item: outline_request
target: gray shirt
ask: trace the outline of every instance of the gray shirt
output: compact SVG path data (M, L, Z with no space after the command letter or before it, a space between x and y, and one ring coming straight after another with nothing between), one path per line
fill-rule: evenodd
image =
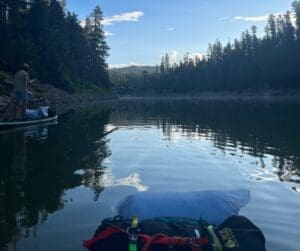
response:
M15 91L26 92L28 91L27 86L31 81L29 80L29 76L27 72L23 70L20 70L15 74L14 79Z

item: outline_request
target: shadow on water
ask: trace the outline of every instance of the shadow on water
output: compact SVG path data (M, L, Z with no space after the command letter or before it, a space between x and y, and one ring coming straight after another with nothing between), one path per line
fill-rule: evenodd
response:
M73 188L82 185L82 177L73 173L79 169L84 169L95 170L92 175L86 176L84 185L91 187L95 193L95 200L99 195L103 188L93 184L93 180L97 179L103 170L102 161L110 154L105 137L105 126L108 122L110 113L109 108L105 108L92 111L83 111L66 115L57 126L53 126L36 128L32 128L0 135L1 168L0 173L0 250L5 249L5 245L11 242L17 242L20 237L29 236L29 228L46 221L48 215L64 207L63 195L65 189Z

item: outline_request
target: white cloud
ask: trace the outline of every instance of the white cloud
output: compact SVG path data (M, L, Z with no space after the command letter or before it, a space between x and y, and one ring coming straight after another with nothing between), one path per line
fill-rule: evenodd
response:
M81 20L79 23L79 24L83 29L85 27L86 23L86 21L85 20Z
M297 20L296 15L297 14L293 13L291 15L291 21L294 27L298 26L297 25L296 22Z
M200 52L193 52L195 53L191 53L189 54L191 59L199 58L201 61L204 57L206 55Z
M256 22L263 22L267 21L271 13L267 14L258 16L237 16L232 19L234 21L239 21ZM296 18L294 13L291 13L291 19L294 24L295 18ZM279 17L281 14L282 16L286 13L276 13L272 14L276 17Z
M103 25L113 25L114 23L129 22L138 22L141 17L144 16L144 13L140 11L135 11L131 12L128 12L112 16L113 17L104 17L103 21L102 22ZM85 20L81 20L79 23L81 27L85 27L86 23L86 21ZM105 36L114 36L114 33L107 31L105 31Z
M237 16L232 19L232 21L236 22L240 21L253 22L266 22L268 19L271 13L267 14L258 16ZM291 13L291 21L294 26L296 26L296 18L295 13ZM281 14L282 16L286 13L273 13L273 14L276 18L280 16Z
M114 33L107 31L105 31L104 34L106 37L110 36L114 36Z
M167 53L169 55L170 63L173 64L179 63L182 59L184 55L185 54L180 53L176 50L171 50L171 51ZM187 52L189 53L184 53L188 55L189 59L190 59L194 60L196 57L200 59L204 59L203 58L205 54L204 54L200 52ZM165 56L165 54L164 54L160 56Z
M164 30L166 31L173 31L177 30L173 27L169 27Z
M218 18L218 21L227 21L229 18L226 16Z
M240 21L255 22L262 22L267 21L267 20L269 16L269 14L265 14L267 15L255 16L237 16L233 18L233 21Z
M105 25L113 25L114 23L127 22L138 22L141 17L144 16L144 13L140 11L134 11L132 12L128 12L120 14L115 15L110 17L105 17L103 20L102 24Z
M204 54L200 52L187 52L182 56L185 57L187 56L190 60L195 60L197 58L201 60L204 58L205 54Z
M172 50L169 54L170 62L172 64L177 63L178 59L178 52L176 50Z

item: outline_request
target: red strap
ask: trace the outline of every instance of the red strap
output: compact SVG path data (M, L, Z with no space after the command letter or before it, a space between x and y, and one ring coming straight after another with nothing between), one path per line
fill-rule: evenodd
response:
M154 244L154 241L157 240L165 239L166 237L166 235L162 234L157 234L152 237L148 238L147 242L144 245L142 249L142 251L148 251L151 245Z
M89 240L85 240L83 243L83 246L88 249L97 242L99 241L107 238L114 234L119 233L125 233L125 231L117 227L113 226L109 227L108 227L102 231L96 236L93 238Z
M155 236L151 237L147 235L138 235L138 237L142 239L145 244L144 245L142 251L148 251L149 247L153 244L159 245L174 246L188 246L192 248L194 250L198 248L193 247L190 242L191 239L187 237L169 237L163 234L156 234ZM207 237L202 237L204 238L194 238L193 240L193 244L202 247L209 244L209 241Z
M170 246L190 246L190 241L191 239L187 237L169 237L163 234L159 234L161 233L151 236L143 234L139 234L137 238L141 239L144 244L142 251L148 251L149 248L152 244ZM97 242L107 238L114 234L119 233L126 233L125 231L118 227L114 226L110 226L105 229L96 236L89 240L85 240L82 245L88 249ZM193 244L196 244L201 247L201 246L208 245L209 241L207 237L202 237L204 238L194 238L193 240ZM190 248L194 249L193 247Z

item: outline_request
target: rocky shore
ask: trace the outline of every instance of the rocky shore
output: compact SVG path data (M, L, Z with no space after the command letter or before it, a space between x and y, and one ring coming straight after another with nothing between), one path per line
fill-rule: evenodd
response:
M226 101L235 100L261 100L270 101L274 100L274 101L296 100L300 100L300 88L297 89L289 90L288 89L284 90L271 90L273 89L259 91L261 90L232 91L230 92L208 92L189 94L174 94L170 93L156 94L132 94L124 95L120 96L120 100L181 100L222 100Z
M48 106L55 107L58 114L62 114L71 109L75 109L89 105L95 105L102 102L111 100L117 98L109 92L103 93L92 91L86 91L82 94L76 93L71 94L61 89L56 88L52 85L43 83L39 83L35 82L37 83L32 84L30 88L34 95L30 99L29 104L29 108L34 108L38 106ZM11 79L2 79L2 82L0 79L0 112L11 102L11 97L13 89L13 85Z
M195 94L193 95L189 94L183 95L173 94L151 95L147 94L141 95L125 95L118 97L110 92L109 91L103 92L87 90L80 93L78 92L72 94L66 91L57 88L52 85L43 83L35 82L30 88L34 95L31 98L29 104L29 108L34 108L40 106L48 106L55 107L58 114L62 114L72 109L77 109L81 107L92 106L108 101L117 99L124 100L188 100L263 100L267 101L278 100L295 100L300 101L300 89L294 90L275 90L257 91L253 90L240 92L229 92L207 93ZM2 73L0 76L0 119L2 115L1 112L11 101L11 97L13 89L12 79L6 76L4 78Z

